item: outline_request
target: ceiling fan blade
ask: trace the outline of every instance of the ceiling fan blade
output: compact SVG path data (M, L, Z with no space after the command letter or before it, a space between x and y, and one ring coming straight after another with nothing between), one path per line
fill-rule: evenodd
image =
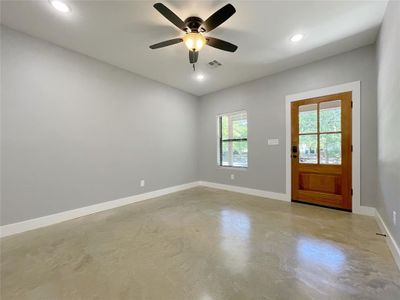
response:
M210 37L206 37L207 45L211 46L212 47L217 48L221 50L232 52L234 52L237 50L238 46L235 45L226 41L215 38Z
M236 12L235 8L230 4L228 4L223 7L210 16L207 20L203 22L202 27L208 32L209 32L217 27L223 23L228 19Z
M150 46L151 49L156 49L172 45L182 42L183 42L183 39L181 38L176 38L174 39L173 39L161 42Z
M152 6L158 11L167 19L177 27L182 30L185 31L185 24L177 15L164 5L161 3L157 3Z
M199 53L198 51L194 52L196 51L189 51L189 60L191 64L193 64L197 62L198 60Z

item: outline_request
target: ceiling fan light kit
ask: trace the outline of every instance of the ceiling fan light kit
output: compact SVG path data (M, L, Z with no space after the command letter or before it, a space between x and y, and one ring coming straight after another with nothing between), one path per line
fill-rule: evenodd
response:
M187 48L191 51L200 51L206 43L206 39L203 35L202 33L190 32L192 33L187 33L183 38L183 40Z
M171 10L161 3L154 4L154 8L173 24L185 33L184 37L167 40L150 46L151 49L156 49L184 42L189 51L189 62L194 65L198 60L200 50L206 45L225 51L234 52L237 50L237 46L226 41L211 37L204 36L203 34L211 31L223 23L233 15L236 11L234 7L230 4L226 5L213 14L207 19L204 22L201 18L193 16L188 18L183 21L174 13Z

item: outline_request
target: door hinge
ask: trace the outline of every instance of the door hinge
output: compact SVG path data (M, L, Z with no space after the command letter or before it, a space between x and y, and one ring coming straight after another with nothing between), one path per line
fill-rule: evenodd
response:
M353 145L351 145L351 152L353 152Z
M353 187L351 190L351 196L353 196Z
M353 108L353 101L351 101L351 108Z

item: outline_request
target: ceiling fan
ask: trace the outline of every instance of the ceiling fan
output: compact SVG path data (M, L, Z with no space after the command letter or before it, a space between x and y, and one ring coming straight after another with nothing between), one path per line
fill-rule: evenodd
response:
M154 4L154 8L162 14L168 20L185 33L184 37L167 40L150 46L151 49L156 49L184 42L189 51L189 62L194 65L198 60L200 50L206 45L226 51L235 52L238 47L233 44L223 40L211 37L204 36L204 33L208 33L229 19L236 11L232 4L228 4L217 11L204 21L201 18L193 16L187 18L183 21L173 12L171 10L161 3Z

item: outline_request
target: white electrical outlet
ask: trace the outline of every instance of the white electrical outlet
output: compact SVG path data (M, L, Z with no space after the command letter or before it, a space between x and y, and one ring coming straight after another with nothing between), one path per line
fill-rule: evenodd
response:
M145 180L143 179L141 180L140 181L140 187L144 187L145 185Z
M235 179L235 175L233 174L231 174L230 177L231 180L234 180Z
M393 224L396 225L397 219L396 221L397 215L396 211L393 211Z

